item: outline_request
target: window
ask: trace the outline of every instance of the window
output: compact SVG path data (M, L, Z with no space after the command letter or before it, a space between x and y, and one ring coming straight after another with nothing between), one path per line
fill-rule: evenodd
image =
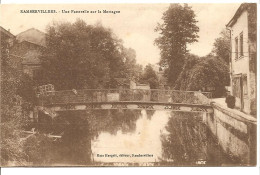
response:
M238 58L238 38L236 36L235 41L235 60L239 59Z
M244 56L243 49L243 32L241 32L240 37L240 57L243 56Z

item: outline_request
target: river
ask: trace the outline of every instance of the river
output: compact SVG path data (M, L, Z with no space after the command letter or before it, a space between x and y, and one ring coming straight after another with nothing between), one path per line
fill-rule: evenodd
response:
M182 112L178 112L159 110L141 110L126 109L122 110L93 110L77 112L67 112L62 114L52 122L52 128L58 133L63 132L63 137L50 147L52 151L48 151L45 155L44 165L65 166L69 165L78 166L231 166L238 165L237 162L233 161L230 156L225 154L203 121L203 113Z
M204 123L202 113L173 112L169 111L152 111L142 110L140 111L131 111L134 115L138 115L138 117L133 117L135 126L133 127L127 125L127 120L122 120L122 125L114 132L104 130L98 133L91 141L91 159L93 164L104 165L129 166L127 165L140 166L195 166L202 165L215 166L231 164L234 162L226 155L224 153L211 134ZM120 111L123 113L127 111Z

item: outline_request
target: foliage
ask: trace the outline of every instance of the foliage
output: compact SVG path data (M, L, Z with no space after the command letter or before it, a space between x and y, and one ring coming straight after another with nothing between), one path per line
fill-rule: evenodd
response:
M125 60L124 61L125 78L128 78L137 81L140 79L143 69L142 71L142 65L137 64L136 61L136 53L134 49L130 48L123 48L122 54Z
M224 29L220 34L220 38L219 36L216 40L215 38L215 41L213 45L213 48L212 53L213 53L218 57L222 59L228 64L229 64L230 50L231 50L230 45L230 40L229 31Z
M0 125L1 129L1 148L0 146L1 152L0 151L1 157L1 165L4 166L9 165L10 163L15 165L18 166L26 165L26 155L23 148L23 143L20 142L22 126L26 119L24 113L23 115L21 107L15 106L1 105L1 118L2 120Z
M51 161L56 158L56 153L55 155L56 148L54 143L53 140L45 135L41 134L35 134L30 136L29 136L24 143L24 152L26 153L28 161L33 163L33 165L38 166L43 166L51 165L52 162Z
M185 62L182 70L177 80L174 88L178 90L192 90L195 88L188 89L190 88L189 83L190 85L191 80L193 77L193 72L192 70L197 63L198 65L199 59L199 57L195 55L188 54L185 58Z
M20 74L18 70L10 66L10 61L8 55L1 55L1 60L5 60L6 64L1 67L1 122L0 126L1 130L1 142L0 146L1 152L0 151L1 157L1 165L3 166L11 164L18 165L26 165L26 155L23 149L23 145L20 141L22 128L26 125L28 113L28 111L24 111L22 107L22 101L20 97L16 93L17 87L20 81Z
M28 127L28 118L32 103L35 102L35 96L32 89L33 85L33 81L26 75L22 73L20 69L16 67L17 63L16 62L17 60L13 59L9 56L8 52L2 53L6 50L2 46L7 46L4 44L5 40L1 40L1 45L3 50L1 50L1 61L5 61L4 62L1 67L1 125L0 123L1 131L1 154L1 166L24 166L28 165L28 156L25 150L25 145L26 141L23 141L24 136L22 133L23 130ZM27 107L30 106L30 108Z
M184 55L188 52L187 48L187 44L190 44L197 41L198 36L197 34L199 30L196 24L197 22L195 18L195 14L191 7L186 4L182 5L178 4L171 4L167 11L163 15L162 19L164 24L158 24L155 31L159 32L161 36L160 36L155 40L155 44L159 47L161 56L160 64L167 67L166 71L165 71L170 85L174 85L175 82L178 76L181 71L184 61Z
M175 89L184 90L197 91L201 90L202 92L205 87L214 87L215 89L213 96L220 96L224 95L225 90L224 86L225 86L229 84L229 71L228 67L225 62L221 59L216 57L211 57L213 56L199 58L195 56L189 56L186 60L182 71L176 82Z
M150 84L150 88L153 89L158 89L159 85L159 81L156 73L152 67L152 66L153 65L149 64L145 67L144 72L140 80L140 81L144 83L148 83Z
M121 41L114 35L110 29L104 28L101 24L93 25L88 25L82 20L78 19L75 23L63 23L50 25L48 29L46 54L42 56L43 68L43 75L41 79L46 79L45 82L54 84L56 89L70 89L107 87L110 80L116 77L127 78L134 75L130 74L133 72L132 68L135 67L135 54L133 50L124 48ZM125 60L127 64L124 64Z

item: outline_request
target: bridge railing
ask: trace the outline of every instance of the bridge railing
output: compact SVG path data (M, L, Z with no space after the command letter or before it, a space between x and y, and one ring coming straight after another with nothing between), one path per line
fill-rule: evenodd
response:
M126 101L124 102L130 101L135 102L153 102L176 103L196 104L200 104L209 105L209 98L211 98L211 93L207 92L189 91L168 90L150 89L152 90L134 89L85 89L81 90L77 90L55 91L51 92L47 95L43 95L39 97L39 101L40 105L57 104L81 103L104 102L121 102Z

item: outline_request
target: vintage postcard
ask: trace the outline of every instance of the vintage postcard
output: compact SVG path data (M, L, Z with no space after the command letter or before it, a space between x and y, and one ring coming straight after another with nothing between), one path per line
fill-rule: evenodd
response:
M214 3L207 4L203 3L115 4L0 4L1 58L1 163L1 167L57 167L61 166L72 167L129 166L138 167L146 166L155 167L177 167L182 166L195 167L257 166L257 3Z

